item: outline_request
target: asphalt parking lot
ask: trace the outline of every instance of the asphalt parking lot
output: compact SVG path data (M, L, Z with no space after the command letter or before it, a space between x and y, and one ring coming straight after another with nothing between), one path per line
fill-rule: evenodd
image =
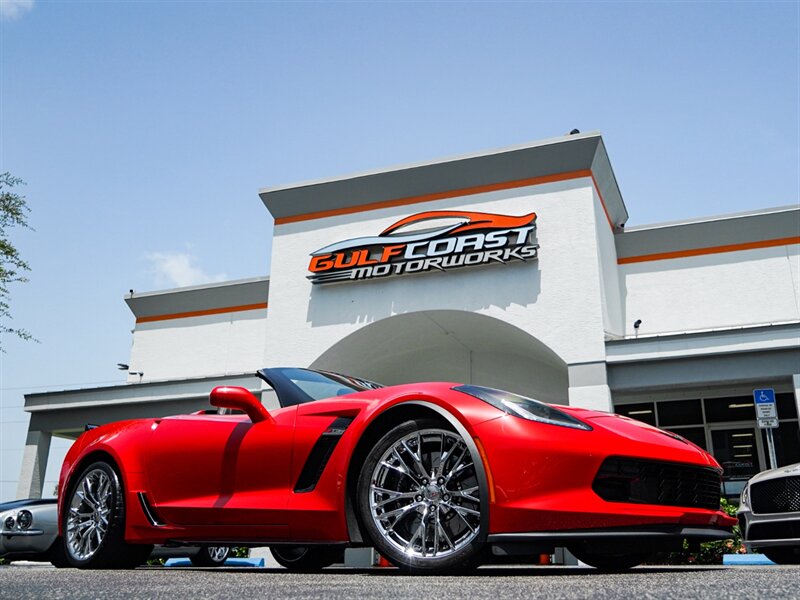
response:
M603 574L589 568L565 567L484 567L471 576L433 577L406 576L393 569L328 569L323 574L309 575L292 574L282 569L217 569L145 567L132 571L82 571L39 565L12 565L0 567L0 598L255 598L359 598L387 600L398 598L427 598L436 597L503 600L541 598L737 598L800 598L800 567L779 566L721 567L640 567L625 573Z

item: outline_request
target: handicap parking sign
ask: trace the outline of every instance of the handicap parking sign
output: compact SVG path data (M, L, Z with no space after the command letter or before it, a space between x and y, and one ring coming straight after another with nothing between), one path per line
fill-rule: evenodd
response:
M775 401L775 394L773 389L755 389L753 392L756 410L756 414L759 421L764 420L770 420L777 419L777 413Z

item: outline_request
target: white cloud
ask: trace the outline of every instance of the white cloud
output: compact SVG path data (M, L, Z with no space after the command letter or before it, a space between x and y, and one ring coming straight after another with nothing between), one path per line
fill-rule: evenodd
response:
M4 20L13 20L18 18L33 8L34 0L0 0L0 17Z
M188 253L176 252L154 252L146 255L147 260L150 261L156 284L160 286L182 287L226 280L226 273L221 273L212 275L207 273L196 264L196 257Z

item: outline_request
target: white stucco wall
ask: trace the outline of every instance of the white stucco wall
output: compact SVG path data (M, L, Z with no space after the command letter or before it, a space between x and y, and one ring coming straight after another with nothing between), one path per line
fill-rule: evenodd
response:
M613 233L610 226L604 228L603 224L607 222L606 216L596 190L592 190L595 195L594 210L595 214L598 255L597 266L602 298L603 318L605 332L612 336L619 336L624 334L625 309L622 299L621 283L617 260L616 246Z
M267 309L254 310L150 322L137 324L134 330L129 366L131 371L144 371L143 381L197 377L253 371L263 366ZM129 375L129 382L138 382L139 377Z
M633 335L632 321L642 319L640 334L674 332L745 325L791 321L800 319L800 259L800 245L791 245L620 265L623 293L625 297L626 334Z
M364 326L393 315L436 309L466 310L500 319L525 331L547 345L567 364L605 360L604 323L596 226L595 196L590 178L581 179L371 211L275 226L267 339L281 341L265 345L264 363L307 365L345 336ZM402 218L422 211L451 209L520 215L534 210L537 214L538 261L457 269L445 273L437 272L371 281L314 286L306 279L310 253L330 243L376 233ZM597 407L608 406L608 396L601 388ZM610 230L604 216L601 226Z

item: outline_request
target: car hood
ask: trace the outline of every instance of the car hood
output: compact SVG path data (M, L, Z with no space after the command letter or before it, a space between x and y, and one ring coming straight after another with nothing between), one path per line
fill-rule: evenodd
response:
M659 453L663 452L663 459L673 461L698 463L720 469L719 463L707 452L679 435L631 418L614 414L562 406L557 406L561 410L567 412L595 428L623 437L634 442L639 442L659 449Z
M796 463L794 464L764 471L756 475L749 480L749 483L753 483L772 479L776 479L789 476L800 476L800 463Z

